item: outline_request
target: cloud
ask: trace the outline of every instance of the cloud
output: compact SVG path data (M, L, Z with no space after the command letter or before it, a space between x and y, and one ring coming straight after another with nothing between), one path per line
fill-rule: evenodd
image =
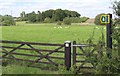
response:
M0 0L0 9L4 9L9 7L10 6L14 4L15 0Z
M96 0L3 0L5 1L1 0L0 1L0 14L11 14L11 9L12 11L12 15L15 16L19 16L19 13L23 11L26 11L27 13L29 12L36 11L41 10L39 11L44 11L50 9L55 9L59 8L73 10L78 12L84 16L93 17L99 13L103 12L108 13L106 12L110 12L112 11L108 8L111 6L111 1L109 0L98 0L100 1Z

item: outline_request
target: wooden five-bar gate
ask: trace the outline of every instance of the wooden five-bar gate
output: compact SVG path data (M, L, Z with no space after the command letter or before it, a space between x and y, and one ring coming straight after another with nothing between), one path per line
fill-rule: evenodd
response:
M65 43L63 44L55 44L45 43L27 42L11 41L7 41L4 40L0 41L0 42L2 45L0 46L2 50L2 57L3 61L5 59L12 59L16 61L23 61L32 62L27 66L30 66L36 63L53 64L51 65L57 66L62 65L66 66L67 70L69 70L71 66L72 65L76 66L75 70L80 70L82 68L95 68L96 65L93 60L97 58L98 57L98 53L101 53L101 49L96 47L96 45L80 44L76 44L76 41L74 41L72 45L70 41L65 41ZM52 49L42 49L39 47L37 46L41 46L46 47L44 46L51 47L55 47L51 50ZM31 51L32 52L30 53L25 52L20 53L21 50ZM62 52L62 57L58 57L59 55L57 54L61 54ZM31 58L25 59L25 57L32 57L32 60ZM63 60L62 64L58 62L61 60ZM19 58L18 59L18 54L21 57ZM87 47L89 49L83 49ZM22 58L21 58L22 56L26 56ZM88 66L84 66L85 64L87 65ZM51 55L53 54L55 53L55 55ZM45 61L42 59L46 59ZM87 64L86 63L90 63L91 64ZM34 50L34 53L31 53L33 52ZM56 59L56 61L53 60ZM72 50L74 51L71 51ZM35 53L37 54L34 54ZM71 61L72 60L74 61ZM72 63L74 64L71 64ZM80 64L77 64L78 63Z

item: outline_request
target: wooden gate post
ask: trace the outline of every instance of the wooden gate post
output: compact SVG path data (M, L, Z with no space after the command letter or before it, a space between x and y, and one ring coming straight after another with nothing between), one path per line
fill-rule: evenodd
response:
M76 46L73 46L73 65L77 64L76 63ZM73 41L73 45L76 45L76 41Z
M65 41L64 45L65 43L65 65L68 71L70 69L71 65L71 42L69 41Z

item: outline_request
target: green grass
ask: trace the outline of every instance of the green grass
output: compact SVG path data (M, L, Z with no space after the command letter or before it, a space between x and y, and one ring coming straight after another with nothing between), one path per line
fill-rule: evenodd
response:
M71 26L67 26L63 25L61 30L61 28L58 28L59 26L55 24L27 24L21 23L23 24L17 23L19 24L16 24L20 26L9 26L11 27L7 26L9 27L6 26L2 27L2 39L5 40L21 41L39 42L57 43L64 43L64 41L71 40L69 41L73 41L75 40L79 42L81 42L86 41L91 35L92 37L92 33L94 29L96 26L88 25L90 26L82 26L74 24ZM101 35L101 29L103 27L99 26L98 26L100 29L95 29L94 41L97 41L98 39ZM67 27L69 28L66 28Z
M94 42L97 42L99 38L100 36L101 38L101 29L106 27L102 26L104 27L100 26L92 25L89 24L89 26L87 25L83 25L85 26L78 24L75 23L70 26L64 25L61 26L63 28L57 28L60 27L59 25L56 25L56 23L50 23L34 24L27 24L24 22L17 22L17 26L6 26L0 27L0 31L2 27L2 40L6 40L19 41L24 41L35 42L52 43L62 43L62 44L66 41L71 41L71 42L75 40L80 43L85 43L85 42L88 38L92 36L93 32L94 31L95 31L94 36ZM27 67L13 64L13 65L4 66L3 69L3 73L6 74L14 74L12 73L17 74L43 74L47 73L49 74L53 74L68 73L67 71L63 71L63 69L61 72L61 69L57 71L47 71L46 73L46 71L35 68ZM104 31L105 33L105 29L103 29ZM57 56L59 56L58 54ZM96 28L97 27L99 28Z

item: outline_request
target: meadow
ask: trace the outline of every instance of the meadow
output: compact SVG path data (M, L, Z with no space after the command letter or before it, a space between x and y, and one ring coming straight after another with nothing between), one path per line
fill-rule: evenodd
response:
M68 41L68 40L72 42L72 41L76 40L78 42L83 42L87 40L87 39L93 35L93 30L94 32L94 41L97 41L101 35L102 27L104 32L105 32L105 27L93 25L80 25L79 23L77 24L73 24L69 26L67 25L61 25L61 26L54 24L56 23L51 23L35 24L26 24L23 22L19 22L18 21L17 26L3 26L2 29L2 40L6 40L21 41L39 42L57 43L64 43L64 41Z
M19 41L21 41L35 42L50 43L62 43L62 45L65 41L69 41L73 42L74 40L78 42L79 43L86 43L87 40L92 37L92 38L96 44L98 40L99 40L101 36L101 32L102 32L106 33L104 32L106 31L105 26L98 26L93 24L85 25L81 25L78 23L72 23L72 25L60 25L62 26L55 24L57 23L29 23L21 22L17 22L16 26L4 26L0 27L0 29L2 32L2 38L1 40ZM11 65L3 66L3 74L45 74L45 73L50 74L54 74L67 73L63 71L65 70L54 71L51 71L41 70L37 68L35 68L27 67L13 64L9 64ZM93 34L94 32L94 36Z

